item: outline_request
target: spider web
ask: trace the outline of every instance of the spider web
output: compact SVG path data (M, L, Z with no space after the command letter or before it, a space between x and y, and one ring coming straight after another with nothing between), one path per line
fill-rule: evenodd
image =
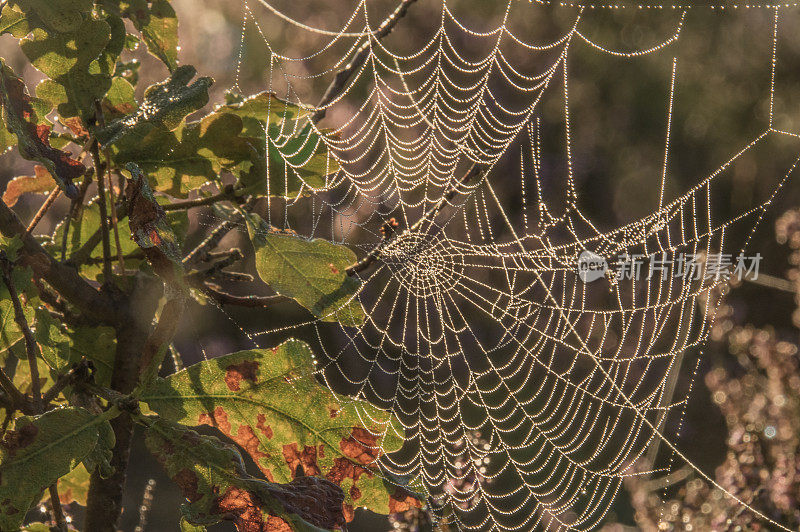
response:
M339 96L328 105L323 138L342 168L318 189L308 186L300 199L272 198L266 212L270 224L342 243L366 255L383 241L388 221L395 217L399 227L379 252L375 265L357 273L363 285L357 296L368 317L362 327L344 327L318 320L251 334L260 343L278 332L317 337L320 379L339 392L362 397L395 413L406 431L403 450L379 457L380 466L425 487L437 517L464 530L592 529L601 523L618 493L623 476L667 471L683 461L709 482L715 482L691 463L666 432L668 419L681 419L687 398L673 395L685 353L698 353L713 319L719 279L694 280L659 271L635 280L608 276L588 284L577 275L579 256L588 251L612 263L620 256L736 254L746 249L759 222L797 163L800 136L775 127L774 97L780 20L794 5L598 5L509 2L487 29L474 29L461 22L447 2L424 6L437 29L424 41L391 46L374 36L378 23L363 0L354 2L344 24L334 29L313 25L264 0L244 2L243 40L254 31L266 46L266 86L283 98L313 108L295 89L316 79L333 77L365 42L370 54ZM647 215L607 228L582 208L573 125L582 119L570 106L570 91L575 49L637 68L656 64L663 79L663 136L661 173L650 178L658 200ZM762 97L770 103L763 128L728 155L728 159L679 193L669 180L675 105L680 103L681 38L694 14L711 10L735 17L754 11L767 18L766 41ZM768 193L720 219L711 206L730 193L730 175L740 160L752 152L773 153L782 150L792 152L782 172L773 177ZM594 36L589 13L627 11L658 12L649 46L621 50ZM534 10L558 11L562 27L539 43L514 30L512 22ZM301 58L282 54L268 36L276 24L284 24L314 46ZM640 465L656 445L668 451L668 464L643 471ZM731 493L729 499L781 528ZM405 32L402 20L394 34Z

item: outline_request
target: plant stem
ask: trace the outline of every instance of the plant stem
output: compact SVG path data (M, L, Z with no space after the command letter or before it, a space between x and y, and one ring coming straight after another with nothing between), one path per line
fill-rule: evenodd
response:
M104 152L108 173L109 197L110 201L111 219L116 247L118 263L117 264L118 272L120 275L124 274L124 259L120 242L118 227L118 221L116 209L116 202L114 188L111 176L110 168L111 160L109 150L105 147ZM105 128L105 120L103 111L99 100L95 100L96 115L98 124L100 128ZM104 176L98 178L104 180Z
M342 70L338 71L317 106L317 110L312 116L311 121L316 123L322 120L326 115L328 106L344 92L347 82L354 72L362 66L368 57L371 49L369 39L374 38L379 41L391 33L398 21L405 16L409 8L417 0L402 0L392 14L383 21L375 33L367 37L367 41L357 50L352 59Z
M32 220L28 226L26 230L27 233L32 233L35 228L44 215L60 194L61 190L59 187L55 187L51 192Z
M103 271L105 282L109 282L112 274L110 257L111 255L106 203L105 184L105 166L100 159L99 149L99 145L96 140L92 145L91 152L97 176L98 196L98 204L100 212L101 224L101 230L103 257Z
M237 190L231 185L227 185L218 193L211 196L189 200L179 201L162 205L162 207L165 211L178 210L210 205L221 201L234 200L242 196L237 195Z
M34 402L41 408L41 386L38 369L37 360L39 356L39 349L35 339L26 319L19 297L18 293L11 277L12 269L12 265L4 253L0 254L0 261L2 264L2 275L3 281L7 288L11 299L14 311L14 318L16 323L23 335L26 348L27 357L30 370L32 390Z
M54 519L57 528L62 532L68 532L68 526L63 512L57 487L57 484L54 484L49 487L49 491Z

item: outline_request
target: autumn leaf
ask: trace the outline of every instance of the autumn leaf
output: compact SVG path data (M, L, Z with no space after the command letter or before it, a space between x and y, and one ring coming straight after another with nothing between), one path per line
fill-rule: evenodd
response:
M40 193L49 192L52 188L56 186L56 182L46 168L37 164L34 168L34 176L23 176L17 177L9 181L3 194L3 201L10 207L14 206L21 195L27 193Z
M0 59L0 98L4 112L4 120L7 128L17 136L19 153L27 160L36 161L42 164L69 198L77 197L78 191L73 181L84 174L86 170L83 164L71 158L68 153L54 148L50 145L49 138L51 127L46 124L39 124L37 112L23 82Z
M156 418L149 418L145 422L149 426L144 439L147 447L182 491L189 504L183 508L184 519L194 525L210 525L223 520L233 521L239 531L245 532L274 530L320 532L320 528L331 529L344 523L341 511L343 495L340 489L329 481L312 477L303 477L285 485L280 485L255 479L246 474L239 453L232 447L211 436L202 436L196 432L180 425Z
M383 474L376 463L382 454L399 449L404 438L396 418L366 402L335 394L319 384L314 377L315 362L310 347L300 340L290 340L273 349L244 351L202 362L167 378L157 380L142 396L152 410L166 419L189 425L212 425L240 445L252 458L268 480L281 483L289 482L300 474L323 477L340 486L345 492L345 516L351 520L355 506L365 506L373 511L386 514L419 505L418 500Z

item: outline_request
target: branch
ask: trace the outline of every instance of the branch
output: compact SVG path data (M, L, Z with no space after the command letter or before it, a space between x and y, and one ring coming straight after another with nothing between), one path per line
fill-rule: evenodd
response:
M103 237L102 229L98 229L90 236L86 239L79 249L72 253L67 260L68 263L74 266L79 266L86 263L90 258L91 254L101 241ZM127 215L127 209L125 204L120 204L117 210L118 220L123 220Z
M317 110L312 116L311 121L316 123L322 120L326 115L328 106L344 92L347 82L354 72L360 68L369 56L370 50L369 35L366 42L358 49L353 58L342 70L338 71L317 106ZM398 21L405 16L409 8L417 0L402 0L393 13L382 22L377 31L373 34L375 39L379 41L391 33Z
M162 205L162 208L167 211L193 208L196 207L210 205L221 201L232 200L237 200L243 198L239 194L241 191L237 189L232 185L226 185L223 190L216 194L211 196L189 200L179 201Z
M109 282L111 278L111 264L110 257L111 255L105 192L105 171L108 161L104 165L100 160L99 145L96 139L91 148L91 152L97 176L98 198L98 203L100 214L100 226L102 242L103 260L103 271L105 282Z
M471 167L459 181L448 192L444 194L436 204L423 214L421 218L411 226L405 230L398 236L394 238L394 231L388 231L385 223L381 230L384 236L383 240L377 245L364 257L346 269L347 275L353 275L365 270L377 261L381 251L385 248L388 243L407 234L417 232L425 222L433 220L444 208L457 193L459 185L466 185L482 174L484 168L478 163L473 163ZM394 228L393 219L387 223Z
M68 238L71 222L73 218L77 218L80 209L82 208L84 199L89 186L95 169L91 168L86 172L77 197L72 199L69 212L64 222L64 227L61 246L61 260L62 262L66 260L66 250L68 242Z
M109 150L106 146L104 153L109 178L108 182L109 188L109 195L111 215L111 222L114 234L118 262L117 265L119 275L124 274L125 267L119 235L117 214L116 209L116 201L110 169L111 159ZM95 100L96 118L97 124L102 130L106 126L104 114L102 107L99 100ZM99 176L99 180L104 182L105 176Z
M238 296L225 292L219 285L206 281L197 286L197 287L221 305L230 305L251 308L264 308L287 300L287 298L281 295L263 296Z
M192 272L186 276L187 283L192 284L214 276L220 273L225 268L244 258L240 249L236 248L233 248L222 255L222 259L215 263L209 268L205 270ZM210 253L206 255L211 255Z
M57 487L57 482L49 487L49 491L54 518L58 532L68 532L68 526L63 512Z
M68 301L85 314L98 322L106 324L112 324L116 323L117 313L109 296L97 291L72 268L57 261L47 253L31 234L26 233L26 229L13 211L0 201L0 233L7 238L21 236L22 244L20 262L32 268L35 276L43 279Z
M239 223L238 220L228 220L223 222L218 226L194 249L186 255L182 261L184 265L189 265L196 261L203 261L210 250L216 247L219 243L227 234L231 230Z
M44 215L60 194L61 190L57 185L51 192L34 217L28 226L26 230L28 233L32 233L35 228Z

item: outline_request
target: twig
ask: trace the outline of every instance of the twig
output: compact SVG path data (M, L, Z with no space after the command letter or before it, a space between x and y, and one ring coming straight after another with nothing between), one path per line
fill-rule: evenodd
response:
M169 346L170 352L174 367L176 372L181 371L185 366L182 358L180 354L173 344Z
M241 198L238 194L239 190L232 185L226 185L220 192L211 196L189 200L179 201L162 205L162 207L165 211L178 210L210 205L221 201L234 200Z
M97 246L102 240L102 229L99 229L87 238L80 248L71 254L67 261L74 266L78 266L87 262L90 258L91 254ZM121 220L127 216L127 208L124 204L120 204L118 210L118 219Z
M98 204L100 212L101 232L103 256L103 270L105 282L109 282L111 278L111 263L110 258L111 254L110 247L110 238L108 226L105 191L105 166L100 160L99 145L96 139L91 148L91 151L97 176L98 196Z
M84 199L94 173L94 169L91 168L87 170L80 188L78 196L72 200L69 213L64 222L64 226L61 247L61 260L62 262L66 260L66 252L68 241L68 237L72 219L77 218L81 208L82 208Z
M146 258L144 253L140 251L135 251L128 254L125 254L121 257L125 260L137 260ZM97 264L102 263L104 259L100 257L89 257L83 264ZM120 257L112 257L111 261L118 263Z
M464 185L472 181L483 172L482 165L474 163L456 185L443 195L437 203L427 211L423 215L419 220L396 237L394 231L389 231L382 229L384 236L383 240L378 244L364 257L346 269L347 275L353 275L367 269L378 260L380 253L388 243L407 234L416 232L421 228L424 223L432 221L456 194L458 190L458 185Z
M207 278L212 277L221 272L225 268L244 258L242 252L237 248L232 248L231 250L225 253L224 258L215 263L209 268L205 270L192 272L187 275L187 282L191 284L199 282Z
M184 265L188 265L195 261L200 257L204 257L207 252L217 246L221 240L225 237L227 233L237 225L238 221L228 220L223 222L213 230L211 232L203 241L184 257L182 261Z
M72 383L76 378L87 377L92 366L90 362L84 357L78 362L67 372L59 376L55 384L43 394L42 401L46 405L53 401L64 388Z
M153 503L153 493L156 483L155 479L149 479L143 493L142 502L139 508L139 520L134 532L144 532Z
M219 286L213 283L207 281L198 286L198 288L215 300L219 305L230 305L251 308L264 308L280 302L286 301L286 297L281 295L263 296L238 296L226 292Z
M57 487L55 483L49 487L49 491L54 520L56 524L56 528L61 532L68 532L68 526L63 512Z
M253 282L255 279L253 275L241 272L225 271L220 271L215 273L215 277L219 279L224 280L235 282Z
M745 276L743 280L768 288L770 288L794 294L797 294L797 285L791 281L777 277L761 273L756 276L752 275Z
M343 93L346 87L346 83L355 71L360 68L369 56L370 46L369 35L366 42L357 50L352 59L342 70L338 71L317 106L317 110L312 116L311 121L316 123L322 120L326 115L328 106ZM378 29L373 35L378 42L391 33L398 21L405 16L409 8L417 0L402 0L393 13L382 22Z
M32 390L34 402L41 407L41 384L39 380L39 375L37 363L39 352L38 345L29 326L20 301L18 293L11 277L12 269L12 264L6 255L4 251L0 251L0 260L3 280L9 292L14 311L14 318L16 323L23 335L26 348L27 357L30 369Z
M55 201L61 193L61 189L59 187L55 187L51 192L34 217L28 226L26 230L27 233L32 233L35 228L39 222L43 217L47 211Z
M110 168L111 160L109 149L104 147L104 153L108 170L109 197L110 201L111 219L116 247L118 263L117 264L118 272L121 276L125 271L124 262L124 258L122 252L119 235L118 226L118 220L116 210L116 202L114 188L111 176ZM95 100L96 116L97 122L100 128L105 128L105 120L103 111L99 100ZM104 180L106 176L98 176L98 180Z
M11 412L25 403L25 398L19 390L15 386L11 380L2 368L0 368L0 384L6 396L8 396L8 401L12 404L6 405L11 407L6 409Z

